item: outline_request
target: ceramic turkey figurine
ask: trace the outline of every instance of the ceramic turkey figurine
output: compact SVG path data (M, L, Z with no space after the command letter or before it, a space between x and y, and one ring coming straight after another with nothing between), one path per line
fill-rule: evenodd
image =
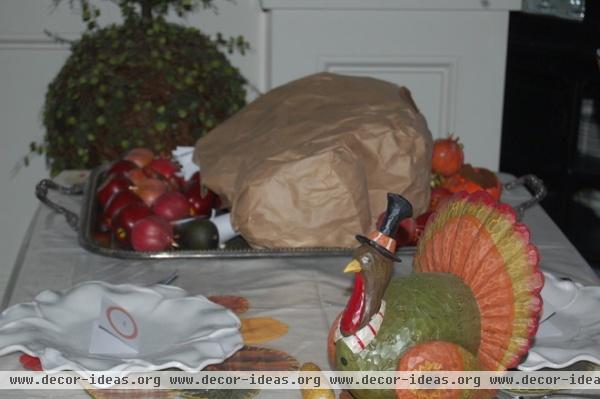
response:
M526 226L516 222L515 213L508 205L496 203L488 193L478 192L473 194L458 193L446 201L430 219L421 238L414 258L413 273L405 277L392 277L396 246L394 237L400 221L412 215L411 204L398 194L388 194L388 207L382 227L367 237L356 236L360 244L345 271L356 273L352 292L345 309L331 328L328 345L329 357L333 367L341 371L484 370L503 370L516 366L529 347L537 329L542 304L540 294L544 279L538 267L538 251L529 241L529 232ZM419 391L401 390L357 390L350 393L357 399L416 398ZM479 391L465 392L449 391L449 397L492 397L489 392Z

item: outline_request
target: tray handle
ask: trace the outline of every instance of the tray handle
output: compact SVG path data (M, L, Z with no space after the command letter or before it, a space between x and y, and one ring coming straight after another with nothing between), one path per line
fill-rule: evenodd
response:
M507 191L519 186L523 186L531 192L532 198L514 206L515 212L516 210L518 220L522 220L525 210L526 210L542 201L547 196L547 188L540 178L532 174L528 174L506 183L504 187Z
M55 203L48 198L48 191L53 190L66 195L81 195L84 190L84 184L76 184L70 187L67 187L60 185L49 179L43 179L36 185L35 192L38 199L47 206L57 212L64 215L67 222L74 231L79 231L79 216L73 212Z

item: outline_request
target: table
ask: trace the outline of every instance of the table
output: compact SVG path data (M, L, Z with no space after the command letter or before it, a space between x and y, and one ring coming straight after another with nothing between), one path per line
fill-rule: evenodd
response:
M311 361L327 369L326 342L328 328L345 305L351 285L351 276L341 272L348 259L342 257L246 259L242 260L220 259L195 259L131 261L105 257L87 252L78 245L77 235L68 225L62 216L41 205L36 211L23 244L8 288L4 295L2 307L31 300L40 292L47 289L64 290L79 282L90 280L101 280L112 283L126 283L149 284L154 283L173 271L177 271L179 277L175 284L193 294L210 295L240 295L250 300L250 309L241 318L260 316L275 318L289 326L288 334L258 346L284 350L301 363ZM599 278L543 210L537 205L527 211L523 221L530 226L533 241L540 250L542 268L561 277L567 277L586 285L600 285ZM11 397L87 398L83 391L74 390L56 391L11 391ZM503 200L514 205L530 197L522 187L504 194ZM0 357L0 370L21 370L17 354ZM81 198L55 196L54 200L69 209L78 210L81 203ZM260 398L300 397L298 392L262 391ZM404 257L403 262L397 265L396 274L410 273L411 257ZM0 396L9 392L0 390ZM502 180L511 178L503 175Z

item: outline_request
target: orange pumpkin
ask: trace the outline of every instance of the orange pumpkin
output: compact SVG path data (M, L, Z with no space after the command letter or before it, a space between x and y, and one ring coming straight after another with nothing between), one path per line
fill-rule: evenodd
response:
M457 174L445 178L442 182L441 187L445 188L454 193L464 191L471 193L478 191L486 191L497 201L499 200L502 192L502 184L494 173L487 169L483 168L475 168L468 164L464 164Z

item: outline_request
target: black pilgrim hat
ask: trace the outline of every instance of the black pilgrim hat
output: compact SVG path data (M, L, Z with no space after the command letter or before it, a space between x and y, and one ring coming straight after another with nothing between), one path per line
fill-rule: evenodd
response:
M393 193L387 193L387 209L382 223L378 230L374 231L366 237L362 235L356 235L356 239L361 243L370 245L383 255L400 263L400 259L395 254L397 244L395 238L400 222L405 219L411 217L413 213L412 206L408 200L399 194Z

